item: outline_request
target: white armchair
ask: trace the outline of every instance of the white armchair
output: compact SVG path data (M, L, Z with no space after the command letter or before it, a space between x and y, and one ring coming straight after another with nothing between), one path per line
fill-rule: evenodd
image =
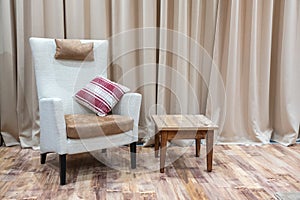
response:
M108 41L104 40L81 40L82 43L89 42L94 42L94 61L87 61L87 62L68 60L58 60L54 58L56 48L55 39L37 38L30 38L30 43L32 51L39 101L40 119L40 142L41 164L45 163L47 153L53 152L59 154L60 176L60 184L63 185L66 183L66 155L92 151L130 144L131 160L131 167L136 168L136 143L138 139L138 125L141 100L141 95L136 93L126 93L112 111L113 114L128 116L134 120L132 130L122 133L106 136L99 136L90 138L78 139L74 139L68 138L66 127L65 115L70 114L87 114L92 112L76 102L73 98L74 93L80 89L97 75L107 76L107 63Z

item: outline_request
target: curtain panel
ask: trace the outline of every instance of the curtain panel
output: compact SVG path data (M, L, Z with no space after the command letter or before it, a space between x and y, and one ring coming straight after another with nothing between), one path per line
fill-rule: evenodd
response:
M37 0L21 1L2 0L0 3L1 21L1 73L1 133L7 146L19 144L23 147L29 147L38 148L39 144L39 124L38 105L35 81L31 58L31 52L29 44L29 37L33 36L40 37L63 37L64 33L63 20L63 5L61 0L49 0L41 1Z
M30 36L55 38L84 39L108 39L110 44L109 69L109 78L128 86L133 91L141 93L143 97L140 120L139 135L147 144L151 144L154 128L151 119L151 114L173 114L177 113L190 114L205 114L220 126L216 139L219 143L264 144L272 140L287 145L294 144L299 136L300 110L299 92L300 68L300 2L296 0L193 0L189 1L173 0L36 0L20 1L2 0L0 4L1 70L0 79L1 133L7 146L19 144L23 147L39 148L39 123L38 104L34 74L31 62L31 53L28 40ZM180 141L176 144L187 145Z

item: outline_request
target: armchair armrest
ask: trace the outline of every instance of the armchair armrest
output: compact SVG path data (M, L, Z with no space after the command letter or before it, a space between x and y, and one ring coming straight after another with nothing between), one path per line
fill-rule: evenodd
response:
M40 149L42 153L52 152L56 152L59 154L67 154L67 141L66 128L62 100L59 98L42 98L39 100L40 120L40 125L41 129L40 138Z
M135 93L127 93L123 95L123 96L116 106L113 108L112 113L115 114L129 116L134 120L134 126L133 133L134 131L134 136L138 137L138 127L140 112L141 102L142 98L141 94Z

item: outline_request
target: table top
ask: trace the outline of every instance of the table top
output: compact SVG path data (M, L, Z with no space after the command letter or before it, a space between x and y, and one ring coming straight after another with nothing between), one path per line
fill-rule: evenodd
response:
M158 130L169 131L188 130L186 131L192 130L190 131L201 130L214 130L218 129L218 126L213 123L210 119L203 115L152 115L152 118Z

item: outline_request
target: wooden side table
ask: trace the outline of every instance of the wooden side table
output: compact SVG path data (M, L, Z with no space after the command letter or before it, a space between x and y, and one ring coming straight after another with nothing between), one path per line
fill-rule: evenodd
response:
M214 135L213 131L219 128L214 123L203 115L153 115L152 118L155 124L156 129L155 142L155 157L158 157L159 146L160 148L160 172L164 173L165 160L166 156L166 146L168 140L177 139L195 139L196 143L196 157L200 157L200 140L206 138L207 167L207 171L210 172L212 171L213 145Z

